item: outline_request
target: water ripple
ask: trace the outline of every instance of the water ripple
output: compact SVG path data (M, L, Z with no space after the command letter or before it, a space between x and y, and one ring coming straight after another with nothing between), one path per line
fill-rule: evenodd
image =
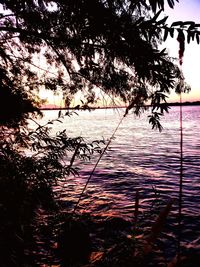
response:
M142 115L140 119L130 115L126 118L117 133L108 150L99 164L95 172L80 204L79 209L96 214L100 214L106 216L120 216L133 219L135 198L136 190L139 190L140 200L140 218L150 211L152 215L156 208L158 203L167 202L170 197L176 200L169 217L169 223L166 228L165 235L161 238L170 240L177 236L178 207L180 162L180 146L179 113L179 107L173 107L163 120L164 131L161 133L151 130L147 122L147 116ZM183 134L184 138L183 145L183 167L183 242L186 247L193 247L200 248L200 134L200 107L183 107ZM89 140L105 138L109 138L116 126L119 120L119 115L110 110L108 111L97 110L90 113L80 113L76 118L68 119L64 125L71 135L82 135ZM69 178L67 184L62 187L61 198L69 204L68 207L73 208L88 177L97 159L94 157L91 162L84 164L77 162L77 166L81 169L80 173L80 177L73 177ZM151 222L155 219L148 214L149 222Z

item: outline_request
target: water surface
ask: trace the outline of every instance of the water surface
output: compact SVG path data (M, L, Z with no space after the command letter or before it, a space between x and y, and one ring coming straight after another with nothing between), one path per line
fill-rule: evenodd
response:
M148 122L147 113L138 118L133 113L125 117L107 151L103 156L87 188L79 206L79 211L91 212L93 215L116 216L120 216L129 219L133 219L135 198L136 190L139 190L140 198L140 220L150 223L155 219L155 215L159 208L171 198L176 199L169 217L163 238L174 240L177 236L178 218L178 206L180 171L180 132L179 107L172 107L167 115L162 118L162 124L164 128L161 133L152 129ZM183 106L183 156L183 234L182 239L184 247L189 247L200 248L200 122L200 106ZM89 141L103 138L106 140L110 138L124 113L124 109L112 110L79 111L78 114L66 119L63 124L56 124L55 130L60 130L66 128L69 137L82 136ZM71 203L71 209L74 206L84 185L90 174L98 158L97 154L90 161L85 163L78 161L74 162L80 171L80 177L68 177L62 187L61 197L67 204ZM57 111L46 111L45 116L43 120L47 120L56 115Z

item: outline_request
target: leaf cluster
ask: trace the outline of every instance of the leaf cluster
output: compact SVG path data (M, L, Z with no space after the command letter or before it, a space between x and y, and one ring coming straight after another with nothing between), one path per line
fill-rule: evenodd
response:
M4 256L1 260L2 266L23 266L25 262L30 260L30 255L32 255L32 248L36 249L37 240L39 237L34 233L40 231L40 225L37 223L38 211L41 210L46 214L50 214L55 212L59 212L59 208L57 200L59 200L59 193L53 189L63 180L67 181L69 175L78 175L77 169L74 166L76 160L88 160L93 153L101 153L101 141L95 141L88 143L81 137L69 138L64 130L55 135L51 135L50 126L62 121L63 117L60 113L58 118L43 125L38 125L32 130L27 129L27 127L20 127L19 131L18 129L11 130L7 128L7 136L6 133L6 128L1 132L2 136L0 143L0 210L1 216L0 237L0 246L3 252Z
M141 0L134 1L130 0L126 1L120 0L105 1L99 0L92 1L88 0L82 1L81 0L64 2L59 0L49 2L44 0L40 1L14 1L0 1L4 9L0 18L1 25L0 29L2 37L2 47L0 54L4 62L4 67L9 62L10 73L14 76L13 67L17 68L16 72L21 78L21 86L32 93L34 88L45 88L56 91L62 89L64 98L70 99L79 91L94 95L97 88L114 98L119 98L131 107L136 98L140 106L149 102L153 91L161 90L166 93L173 89L176 81L180 79L180 72L177 71L177 67L168 56L166 52L158 50L158 45L162 40L162 31L165 30L165 39L168 32L172 35L174 30L182 31L182 25L176 24L169 28L166 23L168 17L159 18L164 8L165 0L149 1ZM194 34L198 40L198 35L195 31L197 25L188 25L189 40ZM168 0L168 5L173 8L176 1ZM145 91L145 98L139 93L140 89ZM44 67L40 67L39 57L44 63ZM97 98L93 97L91 103L95 102ZM16 86L19 87L19 80ZM20 111L26 113L29 111Z
M184 35L185 38L186 36L187 43L190 43L192 41L190 40L195 41L195 39L198 45L200 42L200 29L199 31L200 24L198 24L192 21L175 21L177 22L173 22L169 28L166 24L166 26L164 29L164 42L167 38L169 34L172 38L174 37L174 33L177 32L177 39L180 35Z

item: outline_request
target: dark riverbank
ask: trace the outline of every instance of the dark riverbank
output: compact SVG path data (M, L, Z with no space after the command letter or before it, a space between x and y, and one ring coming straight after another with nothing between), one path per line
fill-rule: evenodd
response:
M196 101L192 102L186 101L188 102L183 102L182 105L185 106L195 106L200 105L200 101ZM180 103L179 102L175 102L173 103L169 103L169 106L180 106Z
M49 107L44 107L46 106L39 108L42 110L80 110L78 109L83 110L87 109L84 107L82 107L78 105L74 107L60 107L56 106L51 108ZM123 108L127 108L127 106L109 106L107 107L88 107L86 108L92 110L97 109L108 109ZM188 102L184 102L183 101L182 106L196 106L200 105L200 101L196 101L192 102L186 101ZM179 102L176 102L172 103L168 103L169 106L180 106L180 104ZM150 105L146 105L146 107L150 107Z
M200 254L196 251L190 248L184 249L178 257L178 248L174 247L172 255L167 255L166 251L170 248L167 241L162 238L168 223L168 214L171 205L169 201L166 206L160 210L152 224L147 225L147 221L130 221L117 217L93 217L88 214L77 215L73 217L72 214L64 214L53 219L55 224L53 227L48 224L41 225L44 233L51 233L53 228L60 228L52 232L57 232L57 236L50 240L46 235L39 239L39 249L44 253L37 253L38 262L39 266L72 267L153 267L167 267L171 266L175 267L199 267ZM178 264L178 258L180 262Z

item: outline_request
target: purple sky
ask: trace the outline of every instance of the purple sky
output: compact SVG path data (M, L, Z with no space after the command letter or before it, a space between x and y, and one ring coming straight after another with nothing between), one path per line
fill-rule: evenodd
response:
M166 12L168 16L169 14L169 19L171 18L172 22L174 20L192 20L198 22L199 22L200 18L200 0L179 0L179 3L176 2L174 10L166 6Z
M191 43L186 45L183 61L183 72L185 76L186 82L190 85L192 89L190 93L184 96L184 99L189 101L200 100L200 43L198 46L196 42ZM169 16L168 20L168 25L175 21L194 21L200 24L200 0L179 0L179 3L176 3L175 8L171 10L167 5L164 13ZM171 56L178 57L178 43L176 39L169 38L164 44L164 45L168 50ZM177 101L178 97L174 94L169 98L173 101Z

